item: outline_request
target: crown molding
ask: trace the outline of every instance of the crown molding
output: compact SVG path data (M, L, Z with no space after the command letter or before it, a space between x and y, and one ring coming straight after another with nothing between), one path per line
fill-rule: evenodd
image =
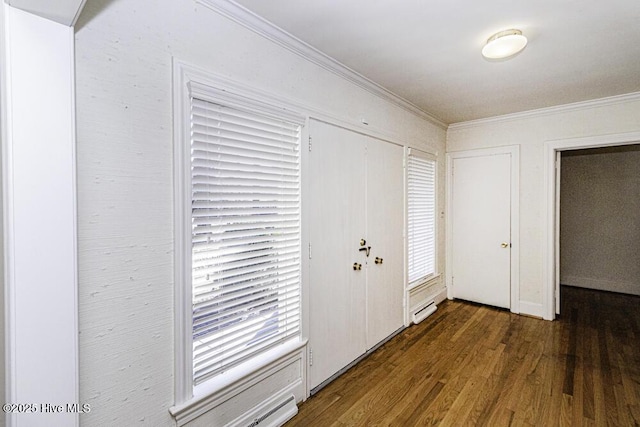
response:
M262 36L276 44L333 73L363 89L443 129L447 130L447 124L408 101L381 86L308 44L263 18L231 0L195 0L200 4Z
M622 104L628 102L640 101L640 92L632 92L632 93L572 103L515 113L463 122L454 123L448 126L448 130L458 130L491 124L531 118L535 118L562 113L572 112L599 107Z
M72 27L74 26L87 0L58 0L54 1L48 0L5 0L5 3L11 6L64 25Z

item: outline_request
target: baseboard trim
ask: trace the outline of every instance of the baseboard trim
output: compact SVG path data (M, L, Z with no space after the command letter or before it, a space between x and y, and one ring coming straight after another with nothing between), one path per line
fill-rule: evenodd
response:
M402 326L387 337L381 341L344 367L334 374L312 389L310 391L310 396L312 396L318 392L327 385L339 377L354 366L377 350L380 347L392 339L397 335L406 329L406 327Z
M433 297L435 305L436 304L438 304L447 299L447 289L446 287L442 289L437 293Z
M635 283L614 281L603 279L599 279L571 276L563 276L560 281L561 285L598 290L621 293L640 296L640 283Z

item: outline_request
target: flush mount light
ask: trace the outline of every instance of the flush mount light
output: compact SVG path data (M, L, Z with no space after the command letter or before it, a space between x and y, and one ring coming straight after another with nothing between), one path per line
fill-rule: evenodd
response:
M482 50L482 54L485 58L492 59L502 59L514 55L524 49L527 43L527 38L523 36L521 31L516 29L511 29L499 32L491 36L487 41Z

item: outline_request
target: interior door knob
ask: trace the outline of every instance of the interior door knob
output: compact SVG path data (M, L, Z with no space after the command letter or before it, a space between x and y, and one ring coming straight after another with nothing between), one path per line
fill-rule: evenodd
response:
M383 259L382 258L376 257L375 260L375 264L381 264L383 263Z
M362 266L362 265L356 262L356 263L353 264L353 270L357 271L361 270Z
M502 244L501 242L501 247L503 248L507 248L509 245L509 243L503 242Z

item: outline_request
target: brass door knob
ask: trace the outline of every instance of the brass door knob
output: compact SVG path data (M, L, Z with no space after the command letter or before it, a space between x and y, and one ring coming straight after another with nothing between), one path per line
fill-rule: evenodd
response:
M353 270L357 271L361 270L362 266L362 265L356 262L356 263L353 264Z
M381 264L383 263L383 259L382 258L376 257L375 260L375 264Z
M504 242L502 244L501 242L501 246L502 248L506 248L510 245L508 243Z
M360 246L365 246L366 244L366 240L364 239L360 239Z

